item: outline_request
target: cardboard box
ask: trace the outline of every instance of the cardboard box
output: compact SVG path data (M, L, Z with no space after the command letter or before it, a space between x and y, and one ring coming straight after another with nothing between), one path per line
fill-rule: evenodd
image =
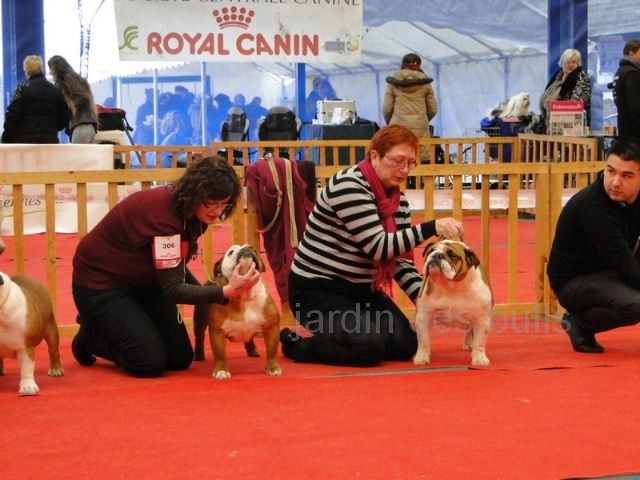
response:
M550 108L549 135L576 136L584 136L587 134L586 127L586 113L585 111L583 101L571 100L566 101L556 100L551 102Z

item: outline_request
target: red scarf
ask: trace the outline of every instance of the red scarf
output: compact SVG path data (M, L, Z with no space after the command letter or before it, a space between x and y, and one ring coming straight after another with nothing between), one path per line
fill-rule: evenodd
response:
M365 179L372 188L383 228L388 233L392 233L397 231L397 227L395 219L395 215L399 208L400 200L400 189L396 187L388 190L385 190L373 166L369 154L365 159L359 163L359 167ZM395 260L392 258L381 260L378 264L376 272L374 276L373 285L374 290L387 291L390 295L392 291L392 285L395 272Z

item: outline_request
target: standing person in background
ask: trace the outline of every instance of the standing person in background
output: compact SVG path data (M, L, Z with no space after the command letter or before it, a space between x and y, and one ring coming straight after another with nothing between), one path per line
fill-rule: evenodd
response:
M62 92L45 78L42 57L35 55L28 55L23 61L23 68L27 81L19 85L5 114L4 130L2 136L2 143L34 143L38 144L59 143L58 132L65 128L69 121L69 111Z
M402 125L414 132L420 138L431 138L429 123L435 116L438 110L438 105L432 85L433 79L427 76L421 68L421 59L417 54L409 53L403 57L400 70L396 71L393 75L386 78L387 85L383 101L382 114L387 125ZM428 159L428 147L422 147L420 151L420 160L425 163Z
M305 114L300 116L304 123L312 123L313 119L317 117L317 102L321 100L337 100L338 98L335 90L327 78L322 77L318 77L313 80L312 84L313 88L307 97L305 103Z
M625 45L623 51L623 57L620 61L619 68L616 73L613 80L613 94L618 113L617 119L618 135L622 137L631 137L636 139L640 139L640 39L631 39Z
M558 63L560 68L552 77L541 96L540 101L541 116L544 120L546 126L545 130L548 135L549 131L549 115L551 102L555 100L581 100L584 105L587 127L590 127L591 103L591 83L588 76L581 66L581 55L579 51L574 49L566 49L562 54Z
M98 115L93 94L90 86L86 79L79 75L62 56L56 55L48 59L48 65L56 85L63 93L71 114L68 130L71 137L71 143L78 144L87 144L92 143L98 128Z
M592 132L601 132L604 128L604 105L603 90L598 83L595 75L591 70L588 73L592 88L591 101L591 122L590 127Z
M254 96L250 103L246 105L245 112L250 121L249 126L250 126L249 133L249 140L259 140L257 127L260 119L267 115L268 109L262 106L262 99L258 96Z

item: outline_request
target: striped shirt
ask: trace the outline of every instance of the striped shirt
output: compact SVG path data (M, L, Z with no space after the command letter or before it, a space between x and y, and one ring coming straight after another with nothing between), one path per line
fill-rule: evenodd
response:
M339 279L358 284L372 283L377 265L381 260L396 258L395 280L414 302L423 281L412 260L399 257L410 252L425 240L435 234L435 220L411 227L409 206L406 196L402 192L399 209L395 216L398 232L390 233L385 232L375 202L373 191L356 165L339 172L330 179L322 191L308 220L303 238L298 247L291 269L295 274L309 278Z

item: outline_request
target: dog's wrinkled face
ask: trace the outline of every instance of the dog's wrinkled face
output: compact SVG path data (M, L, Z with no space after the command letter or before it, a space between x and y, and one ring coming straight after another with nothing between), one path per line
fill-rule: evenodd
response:
M456 280L463 277L471 267L477 267L480 263L479 259L473 251L463 242L451 240L442 240L437 242L427 249L425 253L424 275L432 278L439 275L449 280Z
M265 267L258 252L252 246L248 245L233 245L228 249L223 258L216 262L214 269L214 276L222 276L228 279L231 275L236 265L240 264L240 274L244 274L250 269L252 262L260 272L265 272Z

